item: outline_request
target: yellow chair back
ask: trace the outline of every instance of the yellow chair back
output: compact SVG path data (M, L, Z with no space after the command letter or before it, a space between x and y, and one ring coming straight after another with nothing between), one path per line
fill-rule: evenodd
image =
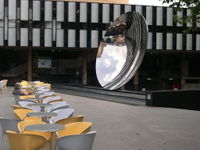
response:
M27 117L26 114L29 113L33 112L35 111L28 109L23 109L25 108L21 109L15 109L14 112L17 117L21 120L41 120L41 118L39 117Z
M19 105L15 104L12 106L14 110L17 109L23 109L25 108Z
M64 136L75 135L81 134L89 132L92 125L92 123L90 122L74 122L76 123L72 123L65 125L66 127L65 129L58 131L58 138L60 138Z
M54 122L57 124L61 124L65 125L71 123L78 122L82 122L84 118L84 115L80 115L72 117L62 119L57 121L58 122Z
M31 85L28 85L30 84L26 81L24 80L20 82L20 85L23 86L31 87Z
M35 98L37 96L33 95L27 95L23 96L19 96L19 99L22 100L30 98Z
M26 116L27 113L34 112L33 110L25 109L15 109L14 112L17 117L21 120L23 120Z
M38 135L30 134L26 134L18 133L11 131L6 131L11 150L37 150L41 148L45 147L45 146L47 142L47 140L43 137Z

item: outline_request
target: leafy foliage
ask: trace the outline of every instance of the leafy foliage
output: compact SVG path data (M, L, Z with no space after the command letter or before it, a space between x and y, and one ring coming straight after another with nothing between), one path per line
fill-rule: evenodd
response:
M183 32L189 33L187 32L200 32L200 28L199 30L198 25L200 26L200 0L160 0L165 4L170 4L171 8L172 6L176 12L176 15L174 15L174 21L177 23L191 23L195 26L190 27ZM178 13L184 11L182 10L187 8L189 11L189 12L186 16L180 17L178 14Z

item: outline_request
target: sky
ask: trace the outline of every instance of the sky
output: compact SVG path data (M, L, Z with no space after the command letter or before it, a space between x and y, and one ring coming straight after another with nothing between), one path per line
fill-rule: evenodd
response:
M142 5L146 5L159 6L164 6L162 3L162 1L156 0L129 0L130 5L131 4Z

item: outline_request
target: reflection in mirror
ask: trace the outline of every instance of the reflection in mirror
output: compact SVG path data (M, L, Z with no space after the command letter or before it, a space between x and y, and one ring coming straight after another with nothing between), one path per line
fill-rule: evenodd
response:
M144 57L145 51L147 44L147 40L148 30L146 22L143 16L136 12L128 12L123 14L110 24L104 36L105 37L101 43L100 42L99 48L97 53L96 64L96 70L97 78L99 82L102 87L111 90L118 89L129 81L134 75L138 69Z
M105 45L103 49L103 54L102 52L101 56L97 56L100 58L97 58L96 63L96 68L97 76L98 80L102 86L104 86L112 81L120 72L124 66L126 61L127 53L127 46L125 45L120 47L115 45Z

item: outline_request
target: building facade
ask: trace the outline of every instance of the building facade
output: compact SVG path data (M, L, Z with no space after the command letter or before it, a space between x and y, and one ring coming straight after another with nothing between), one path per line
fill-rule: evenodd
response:
M136 11L142 14L146 19L149 27L147 51L143 62L137 74L124 88L132 90L138 90L145 89L149 90L164 89L171 89L174 84L180 84L182 87L198 85L200 74L198 67L200 63L199 59L200 43L200 33L183 34L183 30L192 26L200 26L196 23L178 24L173 21L173 16L175 12L172 8L149 6L143 6L119 4L97 3L76 2L43 0L0 0L0 77L9 79L14 82L21 79L36 80L45 80L53 82L58 82L75 84L85 84L95 86L99 86L96 78L95 69L95 61L98 46L110 22L114 20L122 14L129 11ZM188 15L190 12L186 9L177 15L181 16Z

